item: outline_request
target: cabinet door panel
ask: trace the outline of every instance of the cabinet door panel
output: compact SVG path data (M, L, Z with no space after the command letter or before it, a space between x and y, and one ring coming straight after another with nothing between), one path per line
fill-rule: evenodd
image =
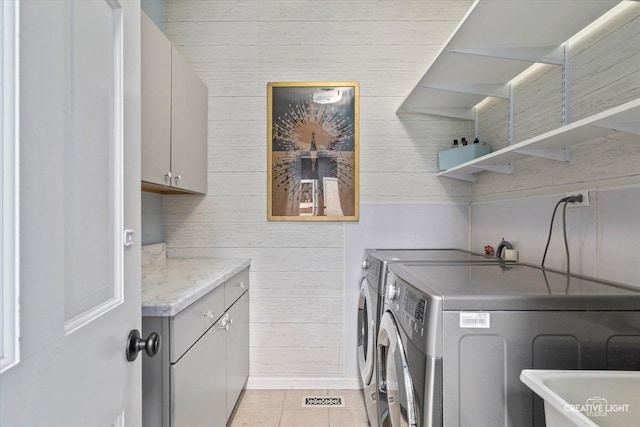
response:
M172 183L174 187L200 193L207 193L207 96L207 88L191 69L189 65L176 49L172 46L171 89L172 102L171 117L171 157Z
M232 323L227 333L227 412L227 420L230 415L249 375L249 292L246 292L228 311Z
M150 183L166 186L171 184L170 180L164 176L170 171L171 132L171 45L169 41L155 25L145 14L141 12L141 89L142 101L141 105L142 141L142 161L141 180Z
M179 427L200 427L204 426L217 427L226 426L225 358L225 330L219 328L222 322L217 322L213 327L209 329L183 357L176 363L171 365L172 404L172 426Z

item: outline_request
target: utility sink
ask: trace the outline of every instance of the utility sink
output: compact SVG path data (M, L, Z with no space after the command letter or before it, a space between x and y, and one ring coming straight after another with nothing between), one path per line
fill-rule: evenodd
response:
M600 371L578 370L542 370L526 369L521 371L520 380L544 400L546 427L635 427L640 425L640 371Z

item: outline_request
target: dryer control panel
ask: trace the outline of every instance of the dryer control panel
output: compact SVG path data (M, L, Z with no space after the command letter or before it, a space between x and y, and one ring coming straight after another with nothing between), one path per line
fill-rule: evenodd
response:
M403 303L403 320L411 332L420 336L424 336L424 321L427 302L417 294L413 292L408 288L405 288Z
M424 324L424 320L426 305L426 300L420 297L416 294L408 290L405 292L404 303L404 307L407 312L412 316L415 321L421 324Z

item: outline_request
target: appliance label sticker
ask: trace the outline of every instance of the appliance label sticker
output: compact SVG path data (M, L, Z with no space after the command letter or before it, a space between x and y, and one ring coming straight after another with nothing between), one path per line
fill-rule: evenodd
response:
M467 312L463 313L460 313L459 322L459 328L490 328L490 313L482 313L484 312L474 313Z

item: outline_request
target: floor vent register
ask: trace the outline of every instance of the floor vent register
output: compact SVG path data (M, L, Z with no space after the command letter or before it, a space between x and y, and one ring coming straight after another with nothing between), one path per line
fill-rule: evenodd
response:
M309 407L345 407L344 396L304 396L302 399L302 407L308 408Z

